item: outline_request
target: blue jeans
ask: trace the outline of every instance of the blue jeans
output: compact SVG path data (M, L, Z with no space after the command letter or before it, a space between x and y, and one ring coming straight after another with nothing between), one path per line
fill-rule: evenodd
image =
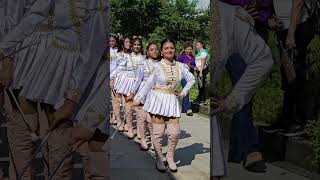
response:
M249 103L243 106L241 110L234 114L231 124L229 152L228 157L228 161L238 163L246 159L246 156L250 153L259 151L260 146L259 143L258 135L252 121L252 99ZM229 76L233 85L235 85L239 80L244 72L246 68L246 64L244 62L242 58L239 54L233 54L228 60L226 66Z
M190 108L191 110L191 105L189 99L189 94L187 94L184 98L183 96L182 105L182 113L186 113ZM184 79L182 79L181 82L182 87L184 88L187 83L188 82Z

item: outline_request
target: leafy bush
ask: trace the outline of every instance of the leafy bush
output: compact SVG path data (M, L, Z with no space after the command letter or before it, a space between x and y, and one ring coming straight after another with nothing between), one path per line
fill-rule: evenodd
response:
M313 149L315 160L313 163L318 164L320 167L320 114L319 112L318 117L316 120L310 120L307 125L307 131L309 136L310 136L312 143Z

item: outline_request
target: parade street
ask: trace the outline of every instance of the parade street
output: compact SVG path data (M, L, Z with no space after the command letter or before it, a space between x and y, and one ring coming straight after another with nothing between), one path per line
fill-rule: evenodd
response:
M168 180L172 179L177 180L205 180L209 179L210 155L210 144L209 119L205 117L195 114L191 117L183 114L180 121L181 129L181 134L175 156L175 160L177 163L178 169L178 173L169 173L171 172L162 173L158 172L155 168L154 152L150 150L146 152L139 149L138 140L130 140L122 134L118 133L111 142L111 160L110 162L111 180L124 180L128 179L135 180ZM297 169L289 171L283 168L280 168L281 163L267 164L268 168L266 173L260 174L251 173L245 170L244 169L241 164L228 163L229 177L225 180L239 180L239 177L245 177L245 180L310 180L303 176L304 172L300 172ZM83 179L82 164L80 158L75 155L74 158L77 161L74 166L74 180L79 180ZM2 139L0 158L1 164L4 165L8 162L9 157L5 157L7 154L4 146L4 142ZM39 164L39 170L37 172L37 179L44 179L42 168ZM4 124L1 129L1 134L3 134L5 128ZM164 154L166 151L166 146L164 146ZM301 176L296 174L298 171ZM115 132L113 128L111 132ZM225 146L226 151L227 146Z
M133 141L129 140L123 135L117 134L111 145L111 160L110 164L111 168L111 179L116 180L129 179L125 177L130 177L130 179L148 180L150 179L155 180L159 179L196 180L205 180L209 179L210 155L210 143L209 139L210 135L209 128L209 120L196 114L191 117L182 114L182 118L180 119L181 131L179 142L175 154L175 161L177 162L178 172L176 173L160 173L155 169L154 151L149 150L148 152L140 151L137 138ZM163 151L165 154L166 150L166 146L164 146ZM166 142L166 137L163 141Z
M175 160L177 163L178 169L178 173L168 173L162 174L155 169L155 163L153 151L144 152L139 150L138 141L136 138L135 141L129 140L123 135L118 134L113 141L111 148L111 180L117 180L128 179L129 176L131 180L155 180L159 179L190 180L209 180L210 154L210 145L209 118L195 114L191 117L184 114L183 113L180 121L181 129L181 134L175 156ZM284 162L276 162L271 164L267 164L267 172L262 174L252 173L245 171L241 164L228 163L229 177L225 178L227 180L271 180L308 180L310 179L303 176L308 173L300 169L285 170L293 165L288 165ZM227 142L224 150L227 151ZM285 166L287 168L281 168L281 165ZM164 147L164 154L166 150L166 147ZM295 174L298 173L302 175Z

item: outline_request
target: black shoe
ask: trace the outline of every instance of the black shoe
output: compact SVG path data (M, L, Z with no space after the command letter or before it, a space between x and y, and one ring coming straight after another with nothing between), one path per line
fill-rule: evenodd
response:
M303 135L303 134L307 133L303 130L305 129L300 125L296 124L292 124L294 125L291 125L285 130L279 133L282 135L290 137Z
M258 173L265 173L267 168L260 152L252 152L248 154L246 158L243 162L243 167L247 170L251 172ZM246 161L249 160L251 161Z
M178 169L170 169L169 167L170 172L176 173L177 171L178 173Z
M165 167L158 167L158 165L156 161L155 163L156 168L159 172L163 173L167 172L166 171Z
M263 131L267 133L274 133L282 131L286 130L285 129L285 128L283 124L284 123L278 122L276 122L267 127L263 128Z
M186 114L188 116L193 116L193 113L191 109L189 109Z
M256 161L249 164L245 164L244 167L247 170L251 172L258 173L264 173L266 172L266 168L267 168L264 161L262 160L258 160L260 161Z

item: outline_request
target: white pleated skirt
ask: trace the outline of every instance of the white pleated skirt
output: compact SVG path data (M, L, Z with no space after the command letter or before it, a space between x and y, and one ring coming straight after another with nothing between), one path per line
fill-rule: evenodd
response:
M142 90L146 83L147 82L143 81L140 83L140 85L136 93L134 94L139 94L141 90ZM140 103L145 104L146 98L145 98L140 101L142 102ZM147 94L146 97L148 96Z
M126 95L127 96L129 95L132 88L135 84L135 78L133 77L128 76L128 74L126 73L122 73L121 75L117 77L114 87L115 91L120 94Z
M173 94L169 94L161 92L158 92L154 90L151 90L148 94L145 99L145 102L143 108L146 112L148 112L152 114L159 115L167 117L171 117L180 118L181 116L181 106L179 102L177 97Z
M32 35L28 37L19 45L17 49L25 48L18 52L17 52L15 60L13 77L12 88L17 89L19 89L25 85L25 84L29 84L31 82L28 82L26 78L30 72L31 72L35 71L38 67L36 66L40 60L42 54L46 49L51 42L52 40L52 33L44 32L37 32L32 34Z
M34 64L36 68L32 72L31 70L25 78L26 85L24 83L20 95L34 101L46 103L52 105L54 105L55 109L59 108L63 104L64 100L64 93L66 92L67 88L77 64L76 63L80 57L80 51L66 51L62 49L53 47L51 44L41 56L39 60Z

